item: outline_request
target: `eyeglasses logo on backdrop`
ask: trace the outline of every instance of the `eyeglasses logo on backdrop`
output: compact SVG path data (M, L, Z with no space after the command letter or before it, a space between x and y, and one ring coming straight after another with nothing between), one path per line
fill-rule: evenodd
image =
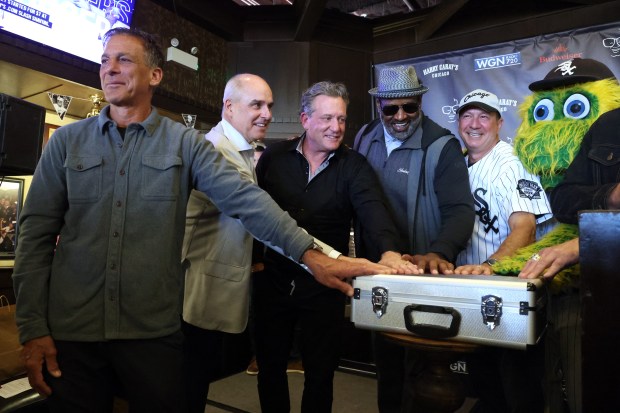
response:
M453 98L454 104L455 105L448 105L442 106L442 113L448 117L448 121L449 123L453 123L457 121L456 110L458 109L459 105L459 101L455 98Z
M609 37L602 40L602 43L604 47L610 49L611 53L611 57L620 57L620 37L617 38Z

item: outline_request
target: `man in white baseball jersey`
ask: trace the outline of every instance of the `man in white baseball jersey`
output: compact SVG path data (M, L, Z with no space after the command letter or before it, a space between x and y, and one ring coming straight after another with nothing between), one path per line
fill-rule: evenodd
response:
M499 138L499 131L503 123L500 112L499 101L496 95L481 89L477 89L468 93L461 100L457 111L458 117L459 133L467 149L467 160L470 186L474 200L476 216L473 233L466 248L457 256L455 274L493 274L492 266L498 259L512 254L518 249L535 241L537 224L541 224L552 217L551 208L538 177L528 172L514 153L512 146Z
M493 274L492 266L497 259L511 254L516 250L535 241L537 224L544 222L552 217L550 205L538 177L527 172L509 144L500 140L499 131L503 123L497 96L484 90L477 89L468 93L461 100L457 111L458 117L459 133L467 149L467 159L470 186L474 199L476 217L472 235L465 250L458 255L455 274L468 275ZM482 354L468 357L468 368L472 384L479 397L476 412L482 413L504 411L530 413L543 413L544 405L542 382L538 379L542 375L543 359L543 346L537 346L527 351L488 347Z

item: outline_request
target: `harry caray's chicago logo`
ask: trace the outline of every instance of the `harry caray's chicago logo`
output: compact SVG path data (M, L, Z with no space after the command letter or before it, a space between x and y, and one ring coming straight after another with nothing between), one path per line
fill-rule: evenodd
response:
M474 59L474 67L475 71L494 69L511 66L518 65L522 64L520 52L508 54Z
M459 70L459 64L444 63L442 64L434 65L423 69L422 72L424 76L431 76L431 78L434 78L450 76L451 72L455 72Z
M517 187L520 197L527 198L531 200L536 199L540 199L541 197L540 193L542 192L542 188L535 182L524 179L520 179L518 182Z

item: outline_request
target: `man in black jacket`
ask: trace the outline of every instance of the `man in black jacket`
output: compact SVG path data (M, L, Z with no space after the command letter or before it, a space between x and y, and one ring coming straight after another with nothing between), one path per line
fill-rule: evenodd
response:
M422 95L429 90L420 83L413 66L398 66L381 69L377 86L368 92L374 97L380 118L364 126L357 134L354 147L367 158L378 176L388 200L390 209L399 230L398 250L408 252L412 261L422 272L436 274L453 274L455 256L466 246L473 230L474 218L473 198L470 189L467 169L458 140L447 130L441 127L422 113ZM378 403L380 413L405 411L410 412L413 407L407 407L409 398L403 399L403 388L406 378L413 378L419 366L416 355L400 346L388 342L379 334L375 334L375 357L378 373ZM367 238L365 222L361 221L356 228L356 250L371 260L377 255L373 245Z

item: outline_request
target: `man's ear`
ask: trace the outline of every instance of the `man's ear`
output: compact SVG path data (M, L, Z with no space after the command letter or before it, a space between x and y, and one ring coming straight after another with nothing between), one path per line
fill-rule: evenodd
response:
M158 86L161 82L163 78L163 71L161 68L157 67L158 68L152 69L151 74L150 84L153 88L154 87Z
M300 115L300 122L303 128L306 129L306 125L309 119L309 116L304 112L303 111Z
M224 109L225 111L229 111L232 105L232 100L230 99L226 99L224 102Z

